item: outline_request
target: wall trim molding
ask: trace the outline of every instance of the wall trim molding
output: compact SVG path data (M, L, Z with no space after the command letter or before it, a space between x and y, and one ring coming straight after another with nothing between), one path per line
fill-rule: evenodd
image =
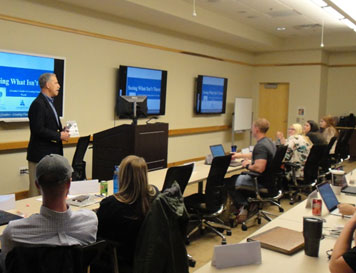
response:
M323 66L335 68L340 67L356 67L356 64L349 64L329 65L325 63L320 62L302 63L287 63L265 64L257 64L249 63L242 61L232 59L224 58L188 51L164 46L132 40L110 35L102 34L94 32L52 24L42 22L8 15L0 14L0 20L12 22L44 28L90 37L95 38L134 45L144 47L165 51L182 54L225 62L241 65L252 67L273 67L296 66Z
M201 127L191 128L173 129L169 130L169 136L180 136L196 134L207 133L217 132L221 131L225 131L231 129L231 126L229 125L220 125L222 126L217 126Z
M168 133L169 137L176 136L182 136L196 134L208 133L224 131L231 129L231 125L220 125L222 126L217 126L201 127L193 128L171 129ZM17 150L27 149L28 143L30 141L16 141L14 142L6 142L0 143L0 152L3 152ZM74 138L70 138L68 142L63 142L64 147L65 146L75 145L78 141L79 137L72 137ZM91 135L90 141L93 141L93 136Z

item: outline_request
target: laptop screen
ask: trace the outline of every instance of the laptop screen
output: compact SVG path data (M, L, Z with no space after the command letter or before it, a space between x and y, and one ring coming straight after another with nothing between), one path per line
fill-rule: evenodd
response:
M329 211L330 212L331 212L338 207L337 206L339 203L336 196L331 187L329 183L324 183L318 186L317 187L319 192L326 206Z
M224 156L225 156L225 152L222 145L220 144L218 145L211 145L210 148L211 152L213 156L213 157Z

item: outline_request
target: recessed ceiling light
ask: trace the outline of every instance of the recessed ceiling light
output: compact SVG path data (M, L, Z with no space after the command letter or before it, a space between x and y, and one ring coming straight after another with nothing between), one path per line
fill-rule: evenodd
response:
M277 27L276 30L278 31L282 31L286 30L286 27Z

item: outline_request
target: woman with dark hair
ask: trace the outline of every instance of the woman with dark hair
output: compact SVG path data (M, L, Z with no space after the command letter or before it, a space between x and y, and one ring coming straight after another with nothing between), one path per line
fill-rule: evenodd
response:
M113 195L106 198L101 201L100 206L97 212L98 220L98 231L97 238L113 241L117 244L117 255L120 272L131 272L133 264L136 241L141 225L146 215L150 208L150 204L159 193L158 189L154 186L148 184L147 173L147 164L143 158L131 155L123 159L120 165L119 174L119 191Z
M318 125L315 121L311 120L309 120L304 124L303 128L304 134L308 137L313 144L327 144L326 140L322 135L320 132L319 126Z

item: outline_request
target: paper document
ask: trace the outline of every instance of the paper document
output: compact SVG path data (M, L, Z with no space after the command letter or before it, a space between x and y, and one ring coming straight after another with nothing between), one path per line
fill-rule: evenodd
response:
M0 195L0 209L3 210L8 210L15 209L15 194L10 194L8 195Z
M214 246L214 252L212 261L212 265L219 269L222 268L254 264L261 264L261 247L260 242L256 241L252 242L243 243L235 244Z
M100 191L100 184L97 179L95 180L89 180L77 181L73 181L71 182L71 186L69 192L70 195L87 194L92 194L99 193Z

